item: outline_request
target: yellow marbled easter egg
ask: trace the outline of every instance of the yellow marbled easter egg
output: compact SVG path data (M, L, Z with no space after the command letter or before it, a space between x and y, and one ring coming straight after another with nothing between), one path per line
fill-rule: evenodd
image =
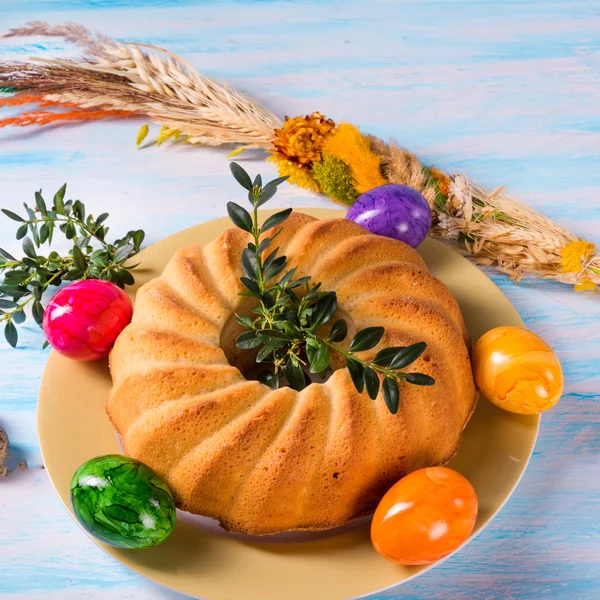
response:
M535 414L548 410L556 404L561 396L563 388L563 377L560 362L550 346L539 336L525 329L512 326L504 326L490 330L481 337L475 345L472 356L473 371L475 382L481 393L500 408L512 412L522 414Z

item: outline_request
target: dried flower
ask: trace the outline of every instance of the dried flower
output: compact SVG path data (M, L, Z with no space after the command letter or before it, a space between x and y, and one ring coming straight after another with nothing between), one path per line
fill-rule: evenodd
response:
M276 165L280 176L287 176L289 182L305 189L317 192L321 191L319 186L312 176L308 168L301 165L290 160L285 156L279 153L275 153L267 158L267 161Z
M430 172L437 185L439 193L444 197L448 197L450 190L450 185L451 181L449 177L444 173L433 166L429 167Z
M325 145L325 151L339 159L348 165L351 171L355 186L358 192L362 193L386 183L381 173L380 166L380 159L371 148L371 143L370 139L362 135L358 129L349 123L341 123L332 136L330 136Z
M577 241L569 242L560 252L561 258L561 265L562 271L566 273L575 272L579 272L586 268L588 262L593 255L596 247L593 243L578 239Z
M314 163L312 167L312 174L324 194L345 205L351 205L359 195L358 191L354 187L353 180L350 168L341 160L328 153L324 153L321 161Z
M320 160L323 147L326 139L335 128L335 123L330 119L326 119L320 112L313 112L312 114L301 117L290 118L286 117L282 127L275 129L276 138L272 141L274 148L280 153L284 155L291 161L305 165Z

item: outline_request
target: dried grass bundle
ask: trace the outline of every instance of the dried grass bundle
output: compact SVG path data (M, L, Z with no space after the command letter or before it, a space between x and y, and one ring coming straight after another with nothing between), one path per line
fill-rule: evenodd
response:
M318 113L286 121L285 128L275 115L250 98L225 84L200 74L184 60L165 50L143 44L121 43L71 23L55 26L36 21L8 32L4 37L40 35L58 37L78 45L84 55L78 60L57 60L37 59L21 64L0 64L0 89L15 91L17 95L5 98L0 105L20 106L33 102L40 107L61 107L69 111L60 113L34 111L15 118L0 120L0 127L8 125L43 124L57 120L90 119L146 115L161 127L158 144L168 139L210 145L235 144L241 147L269 149L273 154L269 159L275 163L282 174L290 175L290 181L309 189L332 189L342 201L354 198L356 193L384 182L405 184L419 190L431 206L434 218L432 234L447 240L459 240L479 264L494 266L518 282L525 275L553 279L574 285L579 290L596 290L600 282L600 255L594 244L579 239L568 230L506 195L502 188L490 192L472 183L463 175L447 176L436 168L425 166L409 151L371 136L363 136L353 125L341 124L334 130L334 124ZM317 156L312 166L297 163L298 152ZM322 157L313 146L317 137L327 150ZM341 161L338 165L324 165L323 156ZM145 125L137 136L139 143L148 132ZM317 128L324 123L332 123L327 132Z
M432 167L425 167L416 157L406 150L372 137L372 146L381 158L383 172L389 182L407 185L419 190L427 200L433 212L432 234L443 239L462 241L466 250L480 265L493 266L517 282L525 275L541 278L550 278L574 285L578 291L593 290L600 284L600 253L592 243L579 239L570 231L529 207L505 194L503 187L490 191L473 183L464 175L447 176Z
M262 148L269 145L273 136L273 130L281 124L278 118L255 101L225 84L200 74L184 60L162 49L142 44L119 43L114 40L93 34L83 27L72 24L55 27L39 22L32 22L21 28L11 30L5 37L41 35L51 35L78 44L85 54L81 60L57 60L33 59L35 63L0 65L0 87L44 93L46 99L58 103L77 104L82 107L134 112L147 115L159 125L178 130L189 142L210 145L234 143L254 148Z

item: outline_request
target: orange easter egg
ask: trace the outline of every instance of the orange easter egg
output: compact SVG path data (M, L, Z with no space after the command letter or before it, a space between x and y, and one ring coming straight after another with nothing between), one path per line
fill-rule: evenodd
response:
M536 334L525 329L512 326L503 326L488 331L476 342L472 356L473 373L476 385L488 399L502 409L519 414L535 414L548 410L556 404L561 396L563 388L563 377L560 363L556 355L546 342Z
M418 470L399 480L383 497L374 514L371 529L371 539L376 550L386 559L404 565L419 565L431 563L448 555L465 542L473 529L478 514L478 504L474 489L466 478L454 470L442 467L431 467Z

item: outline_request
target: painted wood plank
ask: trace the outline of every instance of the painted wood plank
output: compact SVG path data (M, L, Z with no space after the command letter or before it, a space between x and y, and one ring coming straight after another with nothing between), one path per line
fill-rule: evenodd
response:
M348 120L377 135L392 136L430 162L452 172L464 172L493 187L500 184L580 234L600 243L600 41L600 8L596 1L531 0L490 3L462 0L283 1L213 0L4 0L0 4L0 30L34 19L77 21L121 39L157 44L179 53L204 72L230 81L282 115L320 110L337 120ZM567 383L565 396L552 412L544 416L540 439L530 466L517 492L490 526L462 552L419 579L373 598L561 599L571 596L584 600L600 597L600 526L596 517L600 504L600 380L596 366L600 358L600 302L551 283L513 285L497 274L491 274L520 312L528 326L548 340L562 359ZM41 186L49 195L67 180L71 196L83 199L95 212L109 211L115 233L142 226L150 243L190 225L225 214L225 203L236 196L225 161L226 151L191 148L134 149L137 124L113 122L48 130L0 130L0 206L16 209ZM28 325L17 352L0 345L0 423L12 440L11 467L26 457L31 468L0 482L0 598L13 600L114 599L174 599L180 597L130 573L91 544L62 507L43 470L36 433L36 395L45 360L40 330ZM73 52L54 39L0 41L1 60ZM286 186L278 198L279 206L330 206L329 200ZM1 219L0 245L15 250L12 223ZM273 174L260 155L244 161L250 170Z

